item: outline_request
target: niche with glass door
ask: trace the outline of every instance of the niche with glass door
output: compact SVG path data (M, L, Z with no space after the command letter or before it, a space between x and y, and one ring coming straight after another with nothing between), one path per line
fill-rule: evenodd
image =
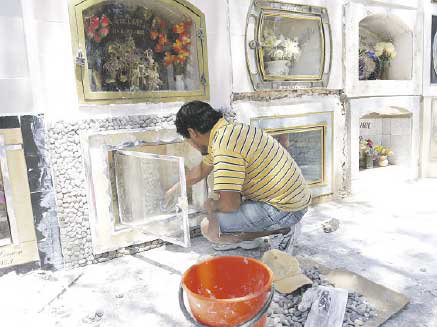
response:
M247 18L246 39L246 54L251 81L255 89L289 88L298 87L326 87L329 77L331 58L331 38L329 20L326 8L267 1L253 1Z
M82 102L108 103L117 102L133 102L150 101L154 102L171 101L184 101L192 99L209 99L209 92L205 19L203 13L185 0L70 0L70 18L72 27L73 51L76 58L76 68L77 88Z

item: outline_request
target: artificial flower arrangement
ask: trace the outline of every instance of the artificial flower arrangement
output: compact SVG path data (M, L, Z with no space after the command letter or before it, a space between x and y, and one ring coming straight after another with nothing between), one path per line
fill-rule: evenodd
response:
M376 56L381 60L385 61L389 61L394 59L397 55L397 53L393 43L389 42L379 42L375 44L374 48Z
M265 29L263 34L264 38L263 49L264 47L264 60L266 61L287 60L291 63L295 62L301 55L301 51L297 37L293 39L289 38L286 38L281 34L278 38L272 29Z
M88 39L92 40L97 43L100 43L102 39L106 37L109 34L110 30L109 26L111 21L109 19L105 14L100 17L94 15L85 19L85 28L86 34Z
M381 145L377 145L376 147L375 145L375 151L379 157L382 156L389 156L393 155L393 151L390 149Z
M387 72L387 68L392 60L396 58L397 54L395 47L392 42L379 42L374 45L373 50L369 50L361 48L359 51L359 79L364 80L387 79L385 75Z
M373 141L370 139L362 139L360 142L360 154L361 154L372 157L372 160L375 160L377 157Z
M154 91L171 87L167 83L168 72L165 68L172 64L176 76L183 79L189 59L191 42L192 44L191 33L192 22L187 20L175 24L171 24L160 16L154 14L151 10L140 7L136 8L122 7L126 16L135 18L135 21L144 22L145 25L129 27L117 28L119 23L116 19L119 9L109 5L91 15L84 18L84 29L86 41L87 64L91 81L90 86L93 91Z
M154 52L158 54L164 53L165 54L162 61L165 66L173 65L175 73L175 75L181 75L185 73L187 61L189 57L189 52L188 48L191 44L190 30L192 25L191 21L182 22L169 27L165 21L157 17L156 16L152 22L150 34L150 38L156 42Z

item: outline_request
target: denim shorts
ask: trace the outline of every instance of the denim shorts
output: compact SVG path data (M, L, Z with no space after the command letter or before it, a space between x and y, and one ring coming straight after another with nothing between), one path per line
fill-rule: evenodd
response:
M280 228L289 227L299 222L307 211L307 207L299 211L291 212L282 211L267 203L246 200L241 205L238 211L228 213L220 212L217 213L217 218L219 222L221 233L252 232L275 230Z

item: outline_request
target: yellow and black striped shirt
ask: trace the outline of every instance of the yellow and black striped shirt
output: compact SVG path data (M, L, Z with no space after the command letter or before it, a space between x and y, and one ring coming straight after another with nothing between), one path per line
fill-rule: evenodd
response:
M203 162L209 166L213 165L214 183L214 191L237 191L250 200L265 202L270 204L281 210L288 211L298 211L308 206L311 200L311 195L300 169L287 150L282 147L275 139L258 128L238 123L229 123L222 118L215 125L211 131L208 149L208 155L204 157Z

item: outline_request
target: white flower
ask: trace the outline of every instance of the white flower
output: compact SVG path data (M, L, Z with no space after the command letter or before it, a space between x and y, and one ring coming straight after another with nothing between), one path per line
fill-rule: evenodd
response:
M289 60L296 60L300 57L301 52L297 39L293 40L289 39L285 39L282 43L281 45L284 49L284 58L288 59Z

